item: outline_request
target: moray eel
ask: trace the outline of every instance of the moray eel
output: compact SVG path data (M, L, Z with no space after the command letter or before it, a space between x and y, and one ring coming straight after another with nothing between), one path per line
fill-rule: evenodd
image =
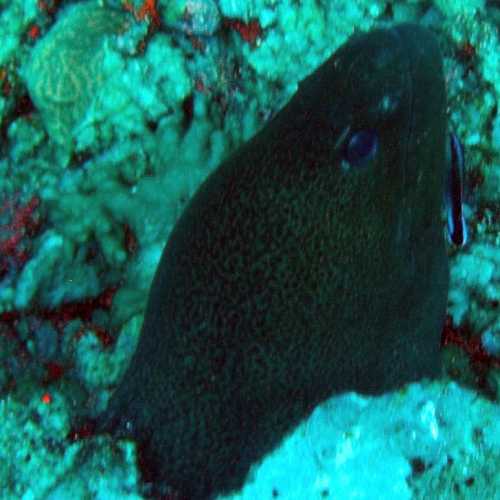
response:
M203 499L241 487L251 466L275 447L321 401L344 390L376 395L422 378L440 376L440 335L445 315L449 274L442 213L449 148L442 58L434 35L419 25L405 24L352 37L300 85L291 100L258 134L217 168L196 192L170 235L152 284L140 341L127 371L100 420L101 428L139 439L152 482L171 485L183 498Z

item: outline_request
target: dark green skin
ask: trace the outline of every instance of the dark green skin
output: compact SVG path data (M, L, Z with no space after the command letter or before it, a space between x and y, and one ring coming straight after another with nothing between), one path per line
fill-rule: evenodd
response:
M272 450L321 401L344 390L375 394L400 387L407 382L440 375L440 334L445 314L448 283L448 266L440 212L444 192L446 121L442 60L435 37L417 25L401 25L390 30L379 30L352 38L300 85L290 103L257 135L217 169L200 188L177 223L166 246L151 289L141 338L133 359L102 420L108 426L118 418L119 434L131 434L144 442L143 452L152 472L187 498L201 499L242 486L250 465ZM375 130L379 139L379 153L363 167L350 166L344 158L350 132L363 129Z

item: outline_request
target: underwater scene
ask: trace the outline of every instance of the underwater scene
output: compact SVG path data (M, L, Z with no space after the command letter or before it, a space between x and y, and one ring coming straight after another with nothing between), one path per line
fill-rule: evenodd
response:
M0 0L0 500L133 499L184 500L393 500L500 499L500 1L483 0Z

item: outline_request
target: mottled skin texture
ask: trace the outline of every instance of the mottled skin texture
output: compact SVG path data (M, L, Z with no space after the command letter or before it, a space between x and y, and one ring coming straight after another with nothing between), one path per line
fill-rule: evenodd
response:
M181 491L186 498L206 498L242 485L250 465L269 451L321 401L335 393L350 390L376 394L440 372L439 338L445 312L448 282L448 268L440 214L443 195L446 132L445 95L440 53L434 36L419 26L404 25L352 38L301 85L289 104L254 138L217 169L199 189L176 226L165 249L151 289L142 335L134 358L102 421L108 424L114 420L145 443L145 455L157 476ZM363 167L351 167L343 157L351 131L374 129L380 138L378 154Z

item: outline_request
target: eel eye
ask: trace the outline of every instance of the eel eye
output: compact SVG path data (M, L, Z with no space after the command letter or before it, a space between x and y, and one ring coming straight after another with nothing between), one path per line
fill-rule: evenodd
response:
M378 151L379 144L378 137L375 131L371 130L360 130L352 133L347 142L344 157L351 167L357 168L365 166L369 162L375 157Z

